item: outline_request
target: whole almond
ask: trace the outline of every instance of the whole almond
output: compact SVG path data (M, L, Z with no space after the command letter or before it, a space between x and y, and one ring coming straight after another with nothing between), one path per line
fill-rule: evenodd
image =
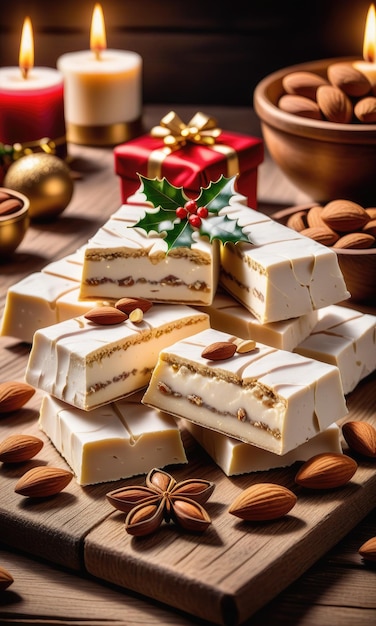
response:
M144 314L154 305L151 301L143 298L135 298L125 297L120 299L115 303L115 307L120 310L129 315L133 310L137 309L141 309Z
M23 207L23 203L21 200L14 198L10 198L0 202L0 217L9 215L14 213L18 211Z
M201 354L202 357L209 360L218 360L227 359L233 357L236 351L236 347L235 343L228 341L226 342L215 342L211 344L204 349Z
M265 521L279 518L287 514L293 507L297 500L296 495L291 491L285 487L277 484L269 483L260 483L251 486L244 490L234 501L227 512L246 521Z
M374 536L361 545L361 546L358 551L361 556L362 556L364 560L374 562L376 562L376 536Z
M363 97L371 91L371 85L366 76L354 67L351 63L343 62L338 62L330 65L327 70L327 75L329 80L332 84L340 89L349 96L354 97Z
M376 428L368 422L362 421L349 421L342 425L342 432L345 439L350 448L361 455L376 458Z
M360 229L370 220L370 216L360 204L349 200L341 199L330 201L325 205L321 213L321 217L328 226L334 230L342 233L354 231Z
M63 490L70 482L73 477L72 472L60 468L45 466L39 466L31 469L21 476L14 489L16 493L25 496L39 498L48 497L56 494Z
M317 103L319 108L327 120L333 122L346 124L351 122L353 111L353 106L350 100L342 90L332 85L324 85L317 88Z
M9 587L14 581L14 580L12 576L4 567L0 566L0 591L3 591Z
M357 102L354 107L354 113L357 119L365 123L372 123L376 122L376 97L372 96L361 99Z
M336 232L329 228L324 226L315 226L313 227L309 227L301 231L300 234L310 238L324 245L329 246L333 246L339 238L339 236Z
M111 306L99 306L93 308L83 315L85 318L94 323L100 325L114 325L119 324L123 322L128 318L127 314L115 307Z
M351 249L367 249L372 247L375 243L375 237L370 234L363 232L357 232L353 233L348 233L337 240L333 246L334 248Z
M29 384L17 381L8 381L6 382L0 383L0 414L16 411L24 406L31 398L35 392L35 388L30 385Z
M282 80L282 84L283 88L287 94L299 95L314 100L316 99L316 94L317 88L321 85L328 84L328 81L323 77L313 72L307 71L295 71L297 72L292 72L284 76Z
M307 226L306 216L307 216L306 212L304 210L300 210L295 212L291 215L289 217L286 224L289 228L291 228L296 231L299 232L306 228Z
M278 100L278 107L285 112L302 117L320 120L323 118L319 107L316 102L308 98L302 96L285 94Z
M37 437L30 435L18 434L14 434L7 437L7 438L0 442L0 461L6 463L19 463L30 459L37 455L45 443Z
M318 205L311 207L308 211L306 217L308 227L320 227L324 226L328 227L323 220L322 217L321 212L322 214L323 207L319 205Z
M376 237L376 218L369 220L362 229L362 232L372 235L374 237Z
M339 453L321 453L312 457L301 466L295 477L295 482L301 486L312 489L333 489L344 485L350 481L357 469L357 463L349 456Z

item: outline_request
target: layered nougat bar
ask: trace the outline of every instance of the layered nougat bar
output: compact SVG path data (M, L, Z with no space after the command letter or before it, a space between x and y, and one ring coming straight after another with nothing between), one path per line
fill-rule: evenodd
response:
M348 414L339 371L337 367L287 351L282 351L258 342L252 351L243 353L236 352L232 357L213 361L202 354L209 346L212 351L217 343L236 343L237 337L212 329L207 329L162 350L143 399L144 403L177 416L280 455L287 453L324 430L331 424Z
M80 410L46 394L42 401L39 420L39 425L74 472L79 484L86 485L118 480L145 473L154 467L164 467L171 464L187 463L187 459L179 430L173 418L142 405L138 394L134 394L126 398L89 411Z
M28 383L75 407L88 410L127 395L147 385L161 349L176 341L209 327L209 319L207 315L183 304L173 306L160 304L152 307L138 324L127 319L122 323L111 326L96 325L82 316L74 318L40 329L35 333L26 369L25 378Z

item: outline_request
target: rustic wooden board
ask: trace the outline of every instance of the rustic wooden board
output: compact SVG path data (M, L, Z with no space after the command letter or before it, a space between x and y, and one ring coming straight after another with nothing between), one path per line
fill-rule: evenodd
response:
M206 478L216 483L215 491L206 506L212 518L213 524L203 535L192 535L181 531L173 524L163 526L151 537L133 538L125 533L123 513L113 510L104 495L120 483L111 483L83 488L73 482L61 494L45 501L33 502L14 493L15 483L25 470L39 463L65 467L65 462L38 429L37 420L41 395L39 391L31 402L17 414L1 418L1 437L16 432L35 434L45 439L45 445L41 453L25 465L0 465L0 514L1 540L6 544L78 571L86 571L100 580L110 582L218 624L237 624L248 618L296 579L355 526L376 504L376 474L374 461L358 460L359 467L352 481L346 487L330 492L309 492L293 484L297 466L238 477L227 478L186 431L183 435L189 461L188 465L172 466L168 469L178 481L191 476ZM240 491L253 482L274 481L292 489L298 494L298 502L287 518L267 523L245 523L228 514L228 507ZM376 424L374 391L376 374L364 380L348 398L349 416L345 419L366 419ZM128 480L123 484L144 484L144 476ZM17 357L26 361L27 348L23 347L24 354Z

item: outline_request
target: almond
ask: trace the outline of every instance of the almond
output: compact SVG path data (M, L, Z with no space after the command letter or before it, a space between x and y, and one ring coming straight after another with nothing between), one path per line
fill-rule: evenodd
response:
M127 314L115 307L107 305L109 306L101 306L95 307L88 311L84 316L85 318L94 323L100 325L112 325L119 324L123 322L128 318Z
M42 449L44 442L40 439L32 435L14 434L9 436L0 443L0 461L7 463L19 463L31 459Z
M371 220L376 219L376 207L367 207L365 210L368 215L370 219Z
M129 315L131 312L137 308L142 310L143 313L145 313L153 306L152 302L146 299L142 298L135 298L125 297L120 299L115 303L115 307L120 310Z
M365 75L355 68L352 64L344 62L338 62L330 65L327 70L327 75L329 80L332 84L340 89L347 95L353 97L363 97L371 91L371 84Z
M278 105L280 109L288 113L302 117L320 120L322 119L320 109L317 103L310 99L302 96L285 94L279 100Z
M248 353L254 351L257 347L256 341L251 339L241 339L237 338L234 342L236 346L236 352L240 354L243 354Z
M235 355L236 349L236 344L232 342L228 341L226 342L215 342L211 344L204 349L201 354L202 358L210 360L219 360L228 359Z
M321 215L323 208L323 207L318 205L312 207L308 210L306 218L308 227L321 227L325 226L328 227L323 220Z
M341 199L328 202L323 208L321 216L325 223L331 228L339 232L352 232L360 229L370 220L370 216L360 204L352 201Z
M361 545L361 546L358 551L361 556L367 561L370 561L375 562L376 560L376 536L371 538Z
M287 514L293 507L297 500L296 495L291 491L285 487L277 484L269 483L260 483L251 486L244 490L233 502L228 511L232 515L248 521L265 521L279 518Z
M141 308L134 308L129 314L129 320L133 323L137 324L141 322L142 322L144 314Z
M313 489L333 489L344 485L351 480L357 469L357 463L349 456L338 453L321 453L312 457L302 465L295 477L295 482L301 486Z
M376 122L376 97L368 97L360 100L355 104L354 111L356 118L365 123L372 123Z
M317 88L321 85L328 84L328 81L323 77L315 73L307 71L295 71L297 72L292 72L284 76L282 81L282 85L287 94L299 95L314 100L316 99L316 94Z
M370 219L370 221L362 228L362 232L372 235L374 237L376 237L376 218L372 219Z
M73 474L69 471L64 469L54 467L42 466L38 466L27 471L18 481L14 489L16 493L24 496L40 498L47 497L57 494L65 488L73 478Z
M376 428L370 423L363 421L349 421L342 425L342 432L345 439L350 448L361 455L368 457L376 457Z
M328 121L347 124L351 121L353 113L353 107L350 100L343 91L336 87L331 85L324 85L317 88L317 103L320 110Z
M317 226L313 227L309 227L301 231L300 234L310 238L324 245L328 246L332 246L339 239L339 235L329 228L324 226Z
M0 203L0 217L9 215L18 211L23 207L23 204L21 200L14 198L10 198L1 202Z
M370 234L363 232L357 232L353 233L349 233L339 238L333 246L334 248L351 249L367 249L373 247L375 242L375 238Z
M6 569L0 566L0 591L3 591L9 587L14 581L13 577L12 576Z
M0 383L0 414L16 411L27 403L35 393L35 388L30 385L29 384L17 381L9 381Z
M297 211L291 215L289 217L286 224L288 227L298 232L299 232L306 228L307 226L306 215L307 215L305 211L303 210L299 210L301 211Z

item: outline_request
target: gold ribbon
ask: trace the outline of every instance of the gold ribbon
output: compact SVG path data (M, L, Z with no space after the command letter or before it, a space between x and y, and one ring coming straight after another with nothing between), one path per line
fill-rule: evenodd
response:
M212 117L198 111L186 125L175 111L171 111L163 117L159 124L151 129L151 135L156 138L162 139L164 144L162 148L151 152L148 163L148 177L153 178L159 178L161 175L162 164L166 157L173 152L183 147L188 143L203 145L212 149L225 155L228 163L228 176L233 176L237 174L239 170L239 165L236 151L232 148L223 144L216 144L216 140L220 135L222 131L217 125L217 121Z

